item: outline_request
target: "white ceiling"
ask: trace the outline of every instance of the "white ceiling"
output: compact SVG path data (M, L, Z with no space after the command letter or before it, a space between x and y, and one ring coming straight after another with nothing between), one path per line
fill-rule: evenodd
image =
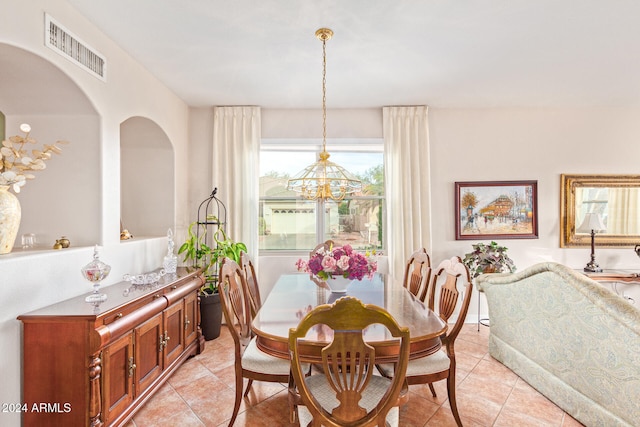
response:
M134 0L68 0L73 6L189 104L193 106L230 105L257 105L267 108L317 108L321 106L322 44L313 35L319 27L330 27L336 34L327 44L327 108L356 108L424 104L437 107L584 106L640 106L640 3L636 0L431 0Z

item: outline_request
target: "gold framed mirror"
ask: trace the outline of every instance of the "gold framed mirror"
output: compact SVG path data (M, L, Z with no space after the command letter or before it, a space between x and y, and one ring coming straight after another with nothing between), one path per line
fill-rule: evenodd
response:
M577 175L561 174L561 211L560 232L561 236L560 247L590 246L591 242L590 232L581 232L580 227L587 213L594 213L599 214L606 229L596 234L595 241L596 246L607 246L632 247L640 243L640 175Z

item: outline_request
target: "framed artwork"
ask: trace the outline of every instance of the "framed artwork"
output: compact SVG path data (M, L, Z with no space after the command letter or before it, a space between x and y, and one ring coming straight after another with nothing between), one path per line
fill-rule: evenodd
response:
M531 239L538 238L537 191L537 181L487 181L483 182L455 182L456 240L511 239Z

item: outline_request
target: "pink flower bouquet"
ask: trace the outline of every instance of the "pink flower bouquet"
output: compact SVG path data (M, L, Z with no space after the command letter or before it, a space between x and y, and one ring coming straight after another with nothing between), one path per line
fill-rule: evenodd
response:
M377 263L375 259L354 251L350 245L345 245L341 247L332 247L329 251L322 248L307 260L299 259L296 263L298 270L302 272L307 272L323 280L336 277L342 277L350 279L360 280L365 277L371 278L377 269Z

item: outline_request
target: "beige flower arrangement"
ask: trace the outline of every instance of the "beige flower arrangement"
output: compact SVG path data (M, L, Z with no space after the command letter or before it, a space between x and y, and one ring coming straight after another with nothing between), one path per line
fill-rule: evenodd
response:
M67 144L67 141L57 141L52 145L44 144L42 149L33 149L29 152L28 147L31 143L36 145L37 141L29 136L31 129L30 125L26 124L20 124L20 130L26 135L22 136L12 136L2 142L0 149L0 186L8 186L12 188L15 193L19 193L22 186L24 186L27 180L36 178L29 172L42 170L46 168L46 161L52 157L52 154L61 154L62 150L58 145Z

